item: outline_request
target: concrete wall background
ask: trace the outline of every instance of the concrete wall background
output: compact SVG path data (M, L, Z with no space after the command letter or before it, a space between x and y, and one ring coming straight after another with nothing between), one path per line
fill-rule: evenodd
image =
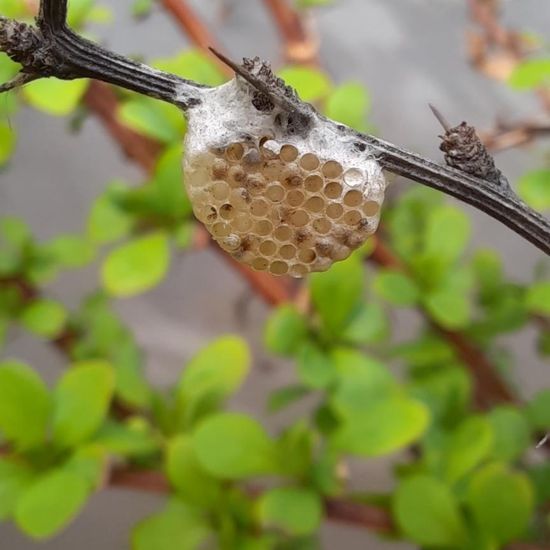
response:
M466 63L464 35L468 17L462 0L339 0L334 6L318 11L315 20L322 41L321 58L336 82L352 79L365 83L372 95L372 120L384 138L437 159L438 125L426 107L429 101L438 106L453 123L465 119L481 128L489 127L498 114L512 120L537 114L538 106L528 94L518 94L473 72ZM248 296L246 287L219 257L208 251L177 258L167 280L158 288L142 297L117 303L117 309L134 330L148 357L149 374L155 383L163 385L174 379L187 359L207 341L225 332L244 332L255 350L255 371L235 402L235 408L255 414L272 426L281 425L283 417L269 418L263 409L266 393L291 379L291 368L261 354L261 329L267 310L260 302ZM42 239L81 229L90 202L113 177L140 182L138 170L126 163L95 120L89 120L76 139L66 133L66 123L26 109L13 121L19 130L19 147L10 170L0 175L0 215L22 216ZM132 524L158 508L161 498L117 490L96 495L80 518L60 537L39 546L43 549L115 550L128 547L127 534ZM277 63L281 54L276 33L260 0L195 0L191 3L203 15L232 57L258 55ZM95 29L107 45L123 53L140 54L150 57L169 55L187 46L185 38L159 8L149 20L136 24L128 16L132 0L104 0L117 14L114 26ZM542 257L537 250L493 220L467 207L475 225L474 245L494 248L502 254L508 273L522 282L530 279L534 264ZM529 331L502 341L514 350L518 367L516 380L524 396L549 383L547 368L532 354L534 333ZM545 36L550 24L550 4L545 0L506 0L505 21ZM7 354L20 357L40 369L49 380L54 380L63 361L53 350L18 333L8 345ZM404 548L408 546L386 543L365 532L340 526L324 528L324 548L366 549ZM98 283L96 267L65 275L51 287L51 295L73 305ZM498 155L498 164L513 181L529 168L542 165L543 146ZM387 461L368 461L357 468L357 482L366 489L386 489L391 479L391 464ZM37 546L19 535L12 526L0 525L0 550L32 550ZM395 332L405 337L414 334L414 315L399 315ZM235 306L244 296L249 314L244 324L236 318ZM221 24L219 15L222 4L228 8L228 18ZM398 180L395 190L411 184Z

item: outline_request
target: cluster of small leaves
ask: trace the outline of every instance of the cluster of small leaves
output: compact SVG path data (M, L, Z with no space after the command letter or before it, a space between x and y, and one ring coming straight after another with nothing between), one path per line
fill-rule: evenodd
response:
M391 514L397 527L394 535L426 548L495 550L514 540L542 540L549 535L550 465L531 460L537 436L550 428L550 390L544 388L524 406L498 406L484 412L474 409L472 376L439 330L461 331L514 381L514 357L501 345L501 336L535 326L538 354L549 356L550 281L543 265L528 285L508 280L496 252L470 249L470 219L435 192L418 188L404 194L383 213L382 232L401 264L390 269L369 261L374 245L370 242L345 261L306 281L311 304L305 309L290 303L274 309L266 323L263 342L272 354L286 358L294 382L271 393L266 407L273 415L300 402L302 414L278 433L271 433L255 419L226 407L245 382L252 363L247 343L235 335L222 336L206 346L184 366L175 385L160 391L147 380L143 355L130 332L113 311L112 299L130 297L150 290L166 277L174 251L190 247L195 227L182 183L181 160L185 121L177 108L121 91L118 121L161 144L159 159L149 179L137 187L113 180L93 203L81 232L40 242L22 221L7 217L0 221L0 346L20 329L63 350L68 366L51 389L30 366L7 358L0 363L0 521L11 520L32 539L54 537L82 510L92 493L106 487L119 468L155 471L167 478L171 490L162 509L136 526L131 536L135 550L217 548L306 550L319 547L319 533L328 497L375 504ZM0 101L0 164L7 163L15 147L13 118L22 101L52 116L83 117L88 82L42 80ZM364 86L356 82L335 85L323 71L294 65L281 70L279 75L332 118L364 131L373 131L367 120L370 101ZM391 455L401 457L395 469L396 489L381 496L356 492L346 466L350 458L364 460ZM89 294L73 312L51 296L47 286L62 272L91 264L99 271L102 288ZM152 63L159 68L212 86L225 79L202 53L190 51ZM524 176L518 188L526 200L542 211L550 206L548 171L540 170ZM90 0L71 0L71 25L78 27L110 18ZM395 314L405 308L416 321L417 334L410 342L391 332ZM31 18L27 1L0 0L0 13L22 19ZM523 67L512 79L521 87L542 82ZM0 81L8 80L17 70L16 65L0 57ZM137 0L133 6L134 15L145 16L154 4L149 0ZM302 8L329 2L300 1Z

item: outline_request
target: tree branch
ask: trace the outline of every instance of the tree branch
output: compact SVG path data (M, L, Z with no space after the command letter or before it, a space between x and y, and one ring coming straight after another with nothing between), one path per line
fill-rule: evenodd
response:
M64 79L83 77L95 78L164 100L186 109L200 102L202 86L150 68L103 49L71 32L60 21L66 10L67 0L46 0L41 5L41 14L36 28L4 18L0 18L0 48L23 65L23 73L34 77L43 76L54 76ZM283 89L274 87L270 97L279 99L273 103L283 105L289 110L293 104L296 113L308 112L329 124L333 124L342 135L354 139L357 155L369 148L374 152L383 168L453 196L485 212L506 225L550 255L550 221L530 208L505 187L473 176L458 170L441 166L427 159L372 136L360 134L349 128L323 119L305 104L298 101L289 101ZM258 77L251 74L251 80Z

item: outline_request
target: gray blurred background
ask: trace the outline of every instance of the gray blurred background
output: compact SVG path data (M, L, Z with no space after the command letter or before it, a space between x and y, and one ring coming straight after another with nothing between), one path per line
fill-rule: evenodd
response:
M537 115L540 109L531 95L515 93L473 71L466 62L465 33L468 23L464 0L336 0L335 5L315 11L314 23L321 40L321 61L337 83L350 79L365 83L372 95L371 121L384 138L431 157L440 158L437 134L441 132L426 103L435 103L453 124L465 119L479 128L490 128L498 115L510 121ZM218 255L207 251L176 257L167 281L145 296L117 303L117 309L134 331L147 356L149 377L160 386L174 380L189 357L210 339L227 332L244 333L255 351L254 371L233 405L236 409L253 413L274 429L283 424L283 416L268 416L264 409L266 393L293 380L290 366L267 357L261 352L261 331L268 309L249 293L246 286ZM76 139L67 133L67 122L25 109L13 122L19 130L18 149L10 169L0 175L0 215L20 216L26 220L40 238L47 239L59 233L81 231L90 203L113 177L140 182L140 172L125 160L97 122L90 118ZM0 550L60 549L109 550L129 548L128 533L134 523L159 508L163 498L113 489L93 497L82 516L63 534L47 543L35 544L19 535L12 526L0 525ZM209 24L219 41L233 57L258 55L279 65L282 51L277 33L261 0L195 0L190 2ZM187 46L186 38L159 7L148 20L138 24L129 17L132 0L103 0L117 15L114 25L93 30L109 47L126 54L141 54L146 57L168 56ZM508 274L520 281L529 281L540 252L497 222L465 206L473 218L475 247L493 247L502 254ZM528 330L502 342L514 350L518 368L516 381L522 395L528 396L549 383L548 370L533 354L534 333ZM507 0L503 20L516 28L548 36L550 25L550 2L546 0ZM49 381L55 380L64 361L53 349L19 333L8 344L7 355L20 357L39 369ZM324 529L323 548L358 549L409 548L406 544L386 543L365 531L331 524ZM65 275L51 287L50 295L75 306L82 295L98 286L97 266ZM542 165L545 143L531 148L500 154L496 161L512 182L528 169ZM391 480L391 460L364 461L354 470L357 487L373 491L387 489ZM406 313L395 318L395 333L404 338L414 335L415 315ZM245 300L248 315L244 321L236 316L236 305ZM395 191L413 184L399 180L393 185ZM228 15L222 21L222 8Z

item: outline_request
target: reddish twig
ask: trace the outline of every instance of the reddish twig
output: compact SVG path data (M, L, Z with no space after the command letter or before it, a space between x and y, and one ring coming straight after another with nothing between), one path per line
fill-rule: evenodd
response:
M310 64L317 64L318 60L319 40L311 31L301 14L300 14L288 4L287 0L263 0L266 6L270 12L276 24L285 45L285 56L288 61L293 63Z

